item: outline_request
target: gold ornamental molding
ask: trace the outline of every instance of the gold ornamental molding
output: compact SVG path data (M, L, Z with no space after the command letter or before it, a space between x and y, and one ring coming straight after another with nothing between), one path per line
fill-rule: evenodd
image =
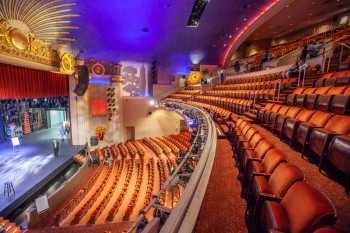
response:
M71 35L72 30L80 28L73 25L71 20L80 15L74 13L74 6L77 4L68 0L0 0L0 55L4 55L22 60L41 64L49 66L64 73L70 74L74 71L75 57L72 52L66 51L61 53L60 48L68 46L76 40Z
M14 28L19 30L28 37L30 33L37 39L50 43L62 43L73 42L76 40L71 35L72 30L78 29L79 27L72 24L72 19L81 16L78 14L74 13L74 6L77 4L68 0L0 0L0 18L5 20Z
M58 54L55 50L50 48L47 43L39 39L35 38L33 34L26 35L20 30L11 26L6 20L0 18L0 53L14 57L47 65L54 66L58 67L60 63Z

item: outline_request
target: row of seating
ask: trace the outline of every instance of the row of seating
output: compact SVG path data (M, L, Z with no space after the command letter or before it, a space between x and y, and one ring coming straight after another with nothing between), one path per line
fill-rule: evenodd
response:
M218 106L230 111L237 113L243 113L247 111L252 106L254 102L253 100L239 99L223 97L205 96L196 96L195 101L196 101L209 104Z
M123 144L116 144L90 152L93 157L98 157L100 161L104 161L106 156L109 157L111 166L104 166L102 162L93 172L88 180L77 193L60 208L54 213L54 219L57 224L61 223L68 224L79 224L83 218L87 219L88 223L95 223L110 201L118 183L123 169L124 163L132 163L138 154L138 156L142 162L147 149L142 140L138 140L136 141L129 141ZM189 146L188 142L191 134L190 132L183 132L178 135L174 135L165 137L150 138L146 140L151 142L153 146L149 148L154 151L154 148L168 156L170 165L175 167L175 160L178 158L180 150L186 151ZM132 174L133 166L132 164L127 166L126 179L124 185L123 192L126 192ZM124 195L120 194L116 205L114 202L114 209L110 210L109 218L114 217L118 210L117 206L121 205ZM84 203L80 209L76 210L77 206L84 200ZM113 170L115 175L112 181L110 176ZM92 189L93 191L87 199L86 196ZM175 158L170 158L171 151L175 156ZM84 217L89 212L89 218ZM99 205L96 204L96 200L99 200ZM151 197L151 194L147 194L149 198ZM152 184L153 182L153 173L152 175ZM69 216L71 220L67 221ZM99 183L95 183L98 179ZM107 181L109 182L107 187Z
M116 166L117 170L114 177L113 178L113 183L107 191L103 194L105 195L102 200L96 208L95 208L88 221L88 224L95 224L95 223L97 219L110 201L113 194L116 190L118 182L119 182L120 178L124 165L124 160L118 160L120 161L116 161Z
M171 148L172 152L176 155L178 155L180 151L180 149L174 144L169 140L167 138L163 137L157 137L158 140L163 142L165 144L170 148Z
M136 140L138 141L134 141L132 142L136 148L139 155L141 155L143 157L145 154L146 150L144 144L140 141Z
M125 145L127 148L129 152L130 157L133 159L135 158L138 152L137 151L136 147L129 141L125 143Z
M165 144L161 141L156 138L153 138L152 136L151 140L159 146L162 150L165 155L169 156L171 154L172 150Z
M318 232L318 228L326 226L336 232L340 232L330 226L336 222L336 211L332 203L320 192L306 182L303 172L297 167L287 162L286 156L282 152L278 150L265 138L255 129L253 124L248 121L242 119L238 119L231 132L230 139L235 149L234 157L237 163L243 188L242 194L247 200L247 220L252 232L291 232L295 233L312 232Z
M0 218L0 229L4 231L6 233L20 233L21 231L20 227L18 226L14 223L10 222L10 221L1 217Z
M257 81L251 82L252 79L248 79L246 83L241 83L229 84L219 85L214 88L214 90L253 90L266 89L277 88L279 84L280 85L284 87L287 87L296 82L297 82L297 78L296 77L286 78L285 77L281 75L282 76L274 76L268 80L266 81Z
M250 91L244 90L214 90L206 91L205 94L207 96L228 97L230 98L247 99L268 100L274 99L273 98L278 90L275 89L263 89L261 90ZM195 96L196 99L199 96Z
M350 144L346 144L348 135L350 134L350 116L339 115L328 112L316 111L303 108L277 104L267 104L264 109L259 110L257 114L257 121L261 123L269 129L276 133L281 137L287 139L291 145L300 145L302 148L302 156L307 155L311 152L319 157L319 164L321 169L324 162L329 161L340 170L346 174L347 179L348 179L350 172L348 155L344 149L344 147L350 148ZM344 152L341 155L338 151ZM349 188L347 184L347 192Z
M147 186L145 196L144 204L142 209L146 208L149 205L153 195L154 177L154 161L152 157L147 164Z
M159 174L160 190L162 186L165 182L167 178L167 173L165 172L165 168L164 161L161 159L160 158L157 162L157 166ZM164 205L165 204L166 194L164 193L162 193L160 197L160 203Z
M331 86L346 85L350 84L350 71L346 70L345 71L341 71L328 73L324 74L321 78L316 81L315 84L316 87L327 86Z
M170 98L183 99L190 99L192 98L192 94L179 94L175 93L171 95L170 94Z
M130 215L131 215L133 211L139 196L141 186L143 177L143 160L141 160L140 163L137 164L137 168L136 183L134 187L133 193L123 217L123 221L129 221Z
M92 187L93 187L101 174L103 169L106 169L105 166L101 165L93 171L90 176L87 180L87 182L83 184L83 185L74 195L71 199L55 212L54 217L55 221L57 224L66 218L72 211L84 198ZM91 152L92 155L96 154L97 152L101 150L98 150Z
M158 157L163 153L163 152L161 147L149 138L144 138L143 140L143 144L144 143L153 150Z
M115 200L113 205L109 211L106 221L111 222L113 221L114 217L117 213L124 199L129 186L129 185L132 175L134 167L134 161L132 160L128 160L127 163L127 172L125 178L125 179L121 193L119 194L117 199Z
M261 74L256 74L252 76L246 76L242 77L238 76L239 77L230 78L224 81L224 84L230 84L249 83L267 81L277 80L277 79L281 78L282 72L286 71L288 69L283 69L285 70L272 71L267 73Z
M288 95L286 99L286 104L291 105L308 108L309 109L316 109L322 111L330 111L334 113L341 114L349 114L350 92L350 86L341 86L333 87L329 86L327 87L303 88L298 88L293 91L293 93Z
M107 170L104 175L102 182L100 182L94 192L89 198L83 205L74 215L73 220L68 224L74 225L79 223L80 221L91 208L95 203L98 198L102 195L103 191L107 185L110 175L112 172L114 166L114 162L112 165L113 166L107 166Z

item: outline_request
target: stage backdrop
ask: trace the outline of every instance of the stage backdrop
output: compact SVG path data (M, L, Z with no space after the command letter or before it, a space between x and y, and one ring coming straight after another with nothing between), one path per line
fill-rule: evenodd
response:
M0 99L7 99L30 98L48 97L57 96L68 96L68 76L57 73L36 70L20 67L4 64L0 64Z

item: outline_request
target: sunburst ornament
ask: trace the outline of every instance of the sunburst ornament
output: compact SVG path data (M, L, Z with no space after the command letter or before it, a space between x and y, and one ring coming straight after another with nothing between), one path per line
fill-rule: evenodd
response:
M13 28L17 29L17 34L24 34L16 37L25 36L28 38L31 36L50 43L55 43L74 42L75 40L71 35L71 31L80 28L77 26L72 25L72 20L80 15L75 13L74 12L74 6L77 4L68 0L0 0L0 18L7 21L11 26Z

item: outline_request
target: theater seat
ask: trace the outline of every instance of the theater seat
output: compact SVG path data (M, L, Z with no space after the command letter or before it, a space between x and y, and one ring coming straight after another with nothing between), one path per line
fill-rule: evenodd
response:
M338 169L344 173L346 177L346 181L345 185L346 187L346 191L350 196L350 136L337 136L332 139L332 140L329 146L327 156L327 160L332 164ZM322 163L320 167L322 170Z
M251 181L251 179L253 175L253 173L263 173L267 175L270 175L279 164L283 162L286 162L287 160L284 154L278 150L274 148L273 148L269 150L268 150L265 155L263 159L253 159L252 161L247 167L245 174L244 184L243 187L246 186L250 186L248 185Z
M271 113L268 124L269 127L273 129L275 125L277 117L279 116L277 115L282 115L282 116L287 114L288 111L291 107L285 105L283 106L279 109L277 113Z
M321 127L325 126L328 121L333 115L334 114L318 111L316 111L308 122L300 123L296 130L295 138L294 141L302 145L303 147L303 152L304 150L306 145L309 140L309 136L312 128Z
M270 122L271 113L272 114L277 113L280 109L283 106L281 105L277 104L273 106L271 110L272 111L266 111L264 114L264 124L269 124Z
M271 175L260 173L254 173L252 181L249 186L250 188L248 194L248 207L254 216L261 211L257 207L261 206L263 199L263 195L273 195L274 197L283 198L289 189L295 182L304 180L304 174L300 169L295 166L288 163L280 163L276 168Z
M348 116L338 115L334 115L327 123L324 128L314 128L312 131L310 135L309 144L309 149L312 151L321 158L321 161L327 147L329 143L333 136L337 135L341 135L348 134L350 131L350 117Z
M241 155L243 155L239 162L240 166L240 170L241 174L244 174L246 169L247 165L255 159L263 159L268 150L269 150L273 147L268 141L263 139L264 140L260 140L257 145L254 149L246 149L244 153Z
M297 128L300 123L309 121L312 116L315 112L315 111L310 110L306 109L302 109L304 110L300 111L296 117L297 118L287 118L283 127L283 131L282 132L283 136L287 137L290 141L291 144L293 141L294 136L296 128Z
M302 109L303 108L295 107L291 107L285 115L278 115L278 116L275 122L274 129L278 134L281 134L282 132L283 127L286 119L289 118L295 118L297 115Z
M260 229L258 232L270 232L270 230L292 233L305 233L310 232L322 226L334 224L336 219L336 212L331 202L320 192L306 183L301 181L298 181L291 186L283 198L278 202L278 198L268 195L264 197L266 200L262 206L260 213L259 225Z

